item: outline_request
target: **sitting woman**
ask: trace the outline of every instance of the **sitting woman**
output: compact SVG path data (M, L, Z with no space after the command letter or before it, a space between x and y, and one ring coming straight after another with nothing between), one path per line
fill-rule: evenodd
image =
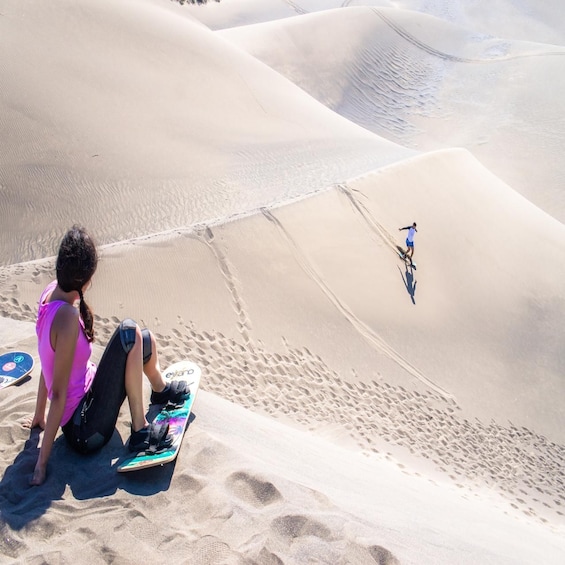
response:
M164 449L172 442L167 428L148 424L145 415L143 396L143 373L147 376L152 389L151 403L179 403L189 396L188 384L183 381L167 384L160 371L155 339L149 330L141 330L133 320L123 320L108 343L98 367L90 359L94 337L92 312L84 300L84 295L96 270L98 259L95 243L83 228L74 225L66 234L61 242L56 265L57 280L50 283L41 295L36 327L41 370L35 413L29 426L44 428L43 440L30 484L39 485L45 481L48 461L57 432L60 426L70 445L82 454L98 450L109 441L113 434L122 403L127 396L132 420L132 431L129 441L129 449L133 452ZM51 401L45 418L48 397Z

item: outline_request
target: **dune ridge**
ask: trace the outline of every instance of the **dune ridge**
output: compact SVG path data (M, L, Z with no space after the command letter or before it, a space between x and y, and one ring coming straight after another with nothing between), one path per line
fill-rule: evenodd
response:
M189 299L182 309L158 309L145 295L160 279L145 278L145 286L132 296L119 295L117 304L108 303L104 286L93 290L95 298L102 301L96 318L102 340L108 339L119 319L110 313L122 310L156 329L163 351L163 363L173 362L185 350L208 371L203 387L240 405L291 421L312 430L330 427L340 438L350 437L361 448L377 453L391 445L390 457L408 453L430 461L430 470L464 487L486 485L502 493L526 514L548 520L547 515L561 517L561 468L564 456L559 433L559 392L554 409L547 402L532 411L531 394L515 407L509 422L500 417L498 405L485 412L484 397L467 386L462 365L473 367L474 350L455 352L449 365L433 373L442 386L429 381L417 368L404 361L406 349L390 329L377 332L365 323L343 293L335 294L340 281L315 262L311 238L295 233L307 203L317 208L321 225L330 212L341 214L341 194L352 203L352 225L360 224L368 239L363 245L357 236L354 244L378 248L373 239L376 234L381 242L379 265L386 265L393 276L398 260L392 234L384 225L375 234L374 203L382 209L388 205L384 192L374 180L371 174L316 197L285 207L275 208L237 222L176 236L155 245L151 241L106 246L102 268L110 269L104 278L111 280L124 271L135 279L137 269L156 262L163 249L174 245L182 255L197 257L194 248L208 248L207 258L188 266L185 277L170 271L169 291L180 294L187 278L195 275L217 289L210 298L207 288ZM250 285L241 261L242 242L256 240L268 241L270 236L280 240L281 249L267 245L271 262L284 264L289 278L305 276L314 283L309 305L321 310L328 299L335 309L333 315L350 330L340 329L340 339L364 359L367 347L376 353L377 375L371 367L337 355L330 360L324 335L309 338L309 346L297 349L290 344L307 342L294 327L301 315L283 299L280 312L270 307L267 324L286 330L277 340L264 334L265 314L259 315L260 293ZM52 260L29 266L4 268L2 296L14 296L3 300L2 314L15 319L34 321L34 304L20 299L35 297L53 269ZM462 163L472 159L460 151L421 157L408 164L392 166L376 175L382 185L402 171L423 171L422 161L442 160L444 170L451 159L455 176ZM254 285L268 289L272 299L290 290L273 284L273 278L254 269ZM372 276L350 270L347 283L362 295L372 285ZM195 322L200 314L210 324L212 301L223 316L214 320L223 330L198 330ZM430 353L410 352L418 367L428 365ZM507 384L503 379L490 392L498 398ZM492 377L488 368L483 377L475 373L484 388ZM285 326L275 322L282 315L291 316L293 323ZM346 367L354 366L354 378L341 378ZM432 307L446 296L426 295ZM448 318L443 319L446 335L455 332ZM132 262L124 261L123 246L129 246ZM536 421L536 429L545 429L550 435L536 433L528 424ZM288 254L296 264L291 268L287 259L279 259L279 254ZM498 364L508 353L497 348ZM393 288L406 292L392 276ZM529 260L519 253L513 263ZM498 323L506 327L508 312ZM483 411L481 420L468 416ZM397 374L397 384L390 384L392 375ZM376 309L382 311L383 302L377 300ZM524 390L537 384L523 382ZM540 280L533 279L531 284L539 288ZM225 306L217 305L223 293ZM508 352L515 348L510 337ZM508 302L517 304L519 294ZM226 307L233 314L225 318ZM419 326L417 315L411 324ZM524 209L532 207L523 199ZM393 363L383 363L382 355ZM448 377L454 371L459 379ZM516 465L523 471L515 475ZM391 296L391 288L382 295ZM343 249L344 257L352 254Z
M123 406L111 444L89 459L73 453L60 435L56 441L47 481L40 489L28 486L42 434L22 426L34 408L40 366L22 386L0 390L0 552L7 563L136 563L140 560L195 564L298 565L314 561L327 564L560 565L565 552L564 479L565 454L563 345L565 236L560 210L561 82L558 6L499 0L486 11L484 3L357 0L224 0L194 7L164 0L80 0L38 5L28 0L0 0L0 61L0 222L0 352L16 348L36 353L35 322L39 293L54 277L54 258L61 233L74 222L85 223L100 244L100 263L87 299L95 311L95 361L121 319L130 316L156 333L162 367L187 356L201 365L204 374L192 421L175 464L127 476L116 473L130 432L127 404ZM418 221L414 269L400 259L408 225Z
M0 40L6 53L18 51L18 58L4 58L0 64L5 79L0 101L3 112L2 136L11 140L0 160L0 183L3 193L0 215L4 227L1 263L6 264L52 254L69 217L90 225L96 231L100 244L232 216L319 189L413 153L379 138L321 106L293 84L252 57L235 48L190 18L182 18L164 2L122 2L115 15L107 2L82 2L80 8L68 1L64 20L53 6L36 7L27 14L25 2L7 2ZM46 54L35 37L44 37L46 28L54 35ZM141 229L133 230L129 215L139 216ZM31 221L36 226L34 238L30 238L24 227ZM136 13L135 19L127 18L128 10ZM73 56L68 56L68 45L73 44ZM57 199L57 207L50 206L51 199ZM131 69L126 79L122 69ZM59 80L50 81L52 71ZM117 19L120 33L114 33ZM46 65L36 64L45 57Z
M561 172L557 166L563 135L563 122L559 119L565 47L489 37L424 14L390 8L356 7L345 11L337 9L222 31L222 35L279 71L325 105L352 121L394 142L423 151L456 146L467 148L492 171L533 202L560 220L564 219ZM331 37L344 38L341 43L332 42Z
M561 20L561 7L558 2L547 2L542 5L534 0L523 0L518 4L509 0L499 0L494 4L477 1L471 5L464 0L441 0L432 2L419 0L324 0L302 0L298 2L280 2L276 0L241 0L237 2L233 0L222 0L222 6L217 5L208 10L200 10L192 6L187 6L189 14L212 29L217 30L281 19L339 8L371 7L404 9L423 13L472 30L485 35L557 45L564 45L565 29Z

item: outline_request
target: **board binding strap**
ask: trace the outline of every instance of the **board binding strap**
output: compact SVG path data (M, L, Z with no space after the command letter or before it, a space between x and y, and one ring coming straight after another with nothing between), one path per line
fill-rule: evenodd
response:
M183 380L188 383L190 390L190 395L181 405L157 404L150 405L147 415L147 420L158 425L169 425L168 433L173 439L171 445L165 449L154 451L144 451L127 456L123 462L118 466L118 472L129 472L161 465L174 461L179 453L183 437L189 422L192 409L200 383L201 369L197 364L189 361L180 361L170 366L163 374L167 381L178 380Z

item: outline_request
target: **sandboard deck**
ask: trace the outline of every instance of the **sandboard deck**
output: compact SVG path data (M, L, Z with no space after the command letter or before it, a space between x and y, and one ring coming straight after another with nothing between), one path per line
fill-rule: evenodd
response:
M177 379L186 380L189 384L191 393L189 397L181 407L167 410L164 405L151 405L147 414L148 421L166 421L169 425L169 433L175 437L171 447L159 453L149 454L144 452L130 455L118 466L118 472L129 472L165 464L175 460L178 454L191 413L199 386L201 374L201 369L194 363L187 361L180 361L170 366L164 373L165 379L170 380Z
M29 375L33 369L34 365L34 358L29 354L22 351L13 351L0 355L0 389L16 384L21 381Z
M404 253L399 251L398 254L401 259L409 266L415 269L417 268L417 267L416 263L412 262L410 258L405 255Z

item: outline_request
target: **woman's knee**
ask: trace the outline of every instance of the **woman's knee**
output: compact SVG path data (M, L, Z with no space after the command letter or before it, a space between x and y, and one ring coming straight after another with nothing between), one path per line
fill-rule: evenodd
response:
M156 343L153 334L146 328L142 330L134 320L130 319L124 319L120 325L120 337L124 351L128 354L134 349L141 349L143 356L143 363L144 365L151 360L156 350Z
M122 346L126 354L128 354L135 348L140 348L143 340L141 330L135 321L131 319L125 319L120 324L120 338Z

